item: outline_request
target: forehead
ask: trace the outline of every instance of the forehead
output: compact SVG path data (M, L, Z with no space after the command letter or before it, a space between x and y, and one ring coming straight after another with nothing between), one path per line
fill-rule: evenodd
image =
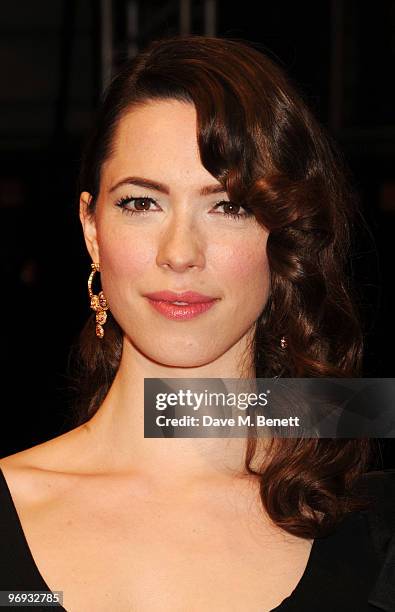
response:
M113 147L113 153L104 165L102 179L115 180L121 175L131 173L141 175L166 182L183 177L187 179L192 176L198 180L205 180L213 178L201 164L197 140L196 125L196 111L193 104L171 100L151 101L128 112L121 119L114 134Z

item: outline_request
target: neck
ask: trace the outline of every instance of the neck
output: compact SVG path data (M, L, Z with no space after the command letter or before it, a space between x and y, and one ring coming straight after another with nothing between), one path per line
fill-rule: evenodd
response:
M246 353L246 343L235 345L224 355L214 362L196 367L177 367L156 363L146 357L125 337L120 365L112 385L105 399L95 414L84 427L94 445L97 454L95 460L105 471L129 473L142 477L159 486L178 486L209 479L216 481L232 480L248 477L244 464L247 439L243 438L144 438L144 378L243 378L254 377L251 360L247 368L242 358ZM239 367L243 361L243 372Z

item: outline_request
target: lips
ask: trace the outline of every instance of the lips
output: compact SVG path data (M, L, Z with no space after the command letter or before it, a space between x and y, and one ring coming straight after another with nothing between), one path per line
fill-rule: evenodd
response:
M175 292L165 290L167 291L162 291L145 294L145 296L155 301L174 302L183 302L189 304L195 304L202 303L211 302L219 298L217 298L192 291L188 291L180 293Z

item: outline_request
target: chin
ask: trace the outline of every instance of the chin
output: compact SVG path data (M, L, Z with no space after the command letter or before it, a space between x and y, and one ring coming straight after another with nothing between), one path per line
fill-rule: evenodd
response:
M188 359L184 358L176 359L155 359L155 361L158 365L162 365L166 367L177 368L183 368L187 369L201 367L210 364L213 360L205 358L200 360L196 359ZM177 378L176 374L174 378Z
M192 368L206 365L214 361L218 356L216 353L212 354L208 354L207 351L201 351L193 350L189 351L172 349L170 348L165 352L159 351L155 351L155 353L147 353L147 357L148 357L158 363L170 367L175 367Z
M147 338L140 342L138 338L129 335L129 341L141 354L146 356L150 360L168 367L177 367L190 368L202 366L210 363L216 360L221 354L220 348L212 346L210 351L209 341L201 337L188 340L185 336L183 337L169 339L168 333L165 338L157 337L154 345L150 342L147 346Z

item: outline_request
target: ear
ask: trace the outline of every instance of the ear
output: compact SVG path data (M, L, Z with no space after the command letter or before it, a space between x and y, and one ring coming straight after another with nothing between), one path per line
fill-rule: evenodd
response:
M89 214L88 209L89 202L91 201L92 197L88 192L82 192L80 196L80 202L79 215L83 230L86 245L93 262L100 263L99 250L97 239L95 216Z

